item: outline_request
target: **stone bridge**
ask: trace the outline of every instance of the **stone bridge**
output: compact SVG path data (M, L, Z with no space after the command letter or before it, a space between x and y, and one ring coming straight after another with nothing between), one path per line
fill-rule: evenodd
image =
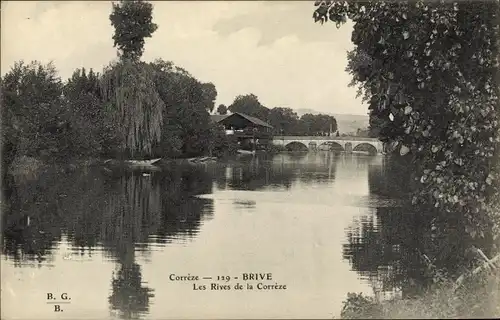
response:
M358 151L368 151L371 153L383 154L385 150L384 147L384 143L375 138L351 137L316 136L274 136L272 142L273 145L289 147L295 144L304 145L308 150L326 149L333 149L333 148L347 152Z

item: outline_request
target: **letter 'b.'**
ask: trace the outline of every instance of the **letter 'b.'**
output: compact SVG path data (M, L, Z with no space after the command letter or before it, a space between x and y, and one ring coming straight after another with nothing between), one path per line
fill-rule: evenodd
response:
M53 294L51 293L47 293L47 300L49 300L53 299Z

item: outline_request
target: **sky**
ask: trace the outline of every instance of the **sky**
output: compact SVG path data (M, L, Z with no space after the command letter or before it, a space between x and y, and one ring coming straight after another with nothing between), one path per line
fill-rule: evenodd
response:
M313 21L314 2L307 1L153 1L153 20L159 27L151 38L147 38L142 61L152 61L158 58L173 62L187 70L200 81L214 83L218 92L216 104L230 105L237 95L254 93L265 107L288 107L295 110L304 108L329 113L367 115L367 107L356 95L356 88L348 87L351 77L345 70L347 63L347 51L354 48L350 40L353 25L347 24L337 29L333 23L322 25ZM117 57L112 38L114 31L110 23L111 1L2 1L1 19L1 69L2 77L18 60L47 62L53 61L63 79L69 78L75 69L83 67L100 71Z

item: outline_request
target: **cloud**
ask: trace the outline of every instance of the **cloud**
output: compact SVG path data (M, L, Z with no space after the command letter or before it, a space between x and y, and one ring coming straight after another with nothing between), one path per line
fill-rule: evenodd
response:
M351 78L344 70L347 64L346 51L352 48L350 41L351 25L346 25L337 30L331 23L323 26L313 23L312 16L314 6L309 2L265 2L213 1L202 2L167 1L154 3L154 20L160 27L146 42L143 60L150 61L159 58L170 60L186 69L202 81L215 83L218 93L217 103L230 104L238 94L255 93L267 107L309 108L324 112L366 114L366 108L356 96L356 89L347 87ZM75 68L83 67L100 70L117 56L112 39L113 30L109 21L112 3L96 1L76 2L11 2L2 8L2 75L18 60L39 60L43 62L53 60L63 78L69 77Z
M110 2L11 2L2 12L2 57L1 62L2 74L9 70L15 61L22 60L28 61L35 60L46 62L53 60L64 78L69 77L74 69L82 66L100 69L116 56L111 37L113 32L108 17L111 6Z
M261 32L261 38L258 44L263 46L270 45L279 39L291 35L295 35L301 42L340 42L343 47L350 46L350 34L351 30L349 27L341 29L335 37L332 32L332 24L322 25L313 21L312 16L315 7L311 1L297 1L293 2L277 1L268 1L262 3L260 10L248 11L241 15L230 17L225 17L219 20L214 26L214 30L225 37L244 28L253 27Z

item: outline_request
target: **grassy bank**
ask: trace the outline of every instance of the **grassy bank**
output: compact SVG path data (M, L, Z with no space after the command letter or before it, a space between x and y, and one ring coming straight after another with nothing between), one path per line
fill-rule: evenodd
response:
M378 318L393 319L412 318L435 319L472 318L500 318L500 271L497 264L495 268L488 268L482 272L469 278L457 287L456 281L443 282L430 287L425 293L418 297L409 299L395 299L379 302L372 298L356 294L350 294L344 305L341 315L341 319L373 319Z

